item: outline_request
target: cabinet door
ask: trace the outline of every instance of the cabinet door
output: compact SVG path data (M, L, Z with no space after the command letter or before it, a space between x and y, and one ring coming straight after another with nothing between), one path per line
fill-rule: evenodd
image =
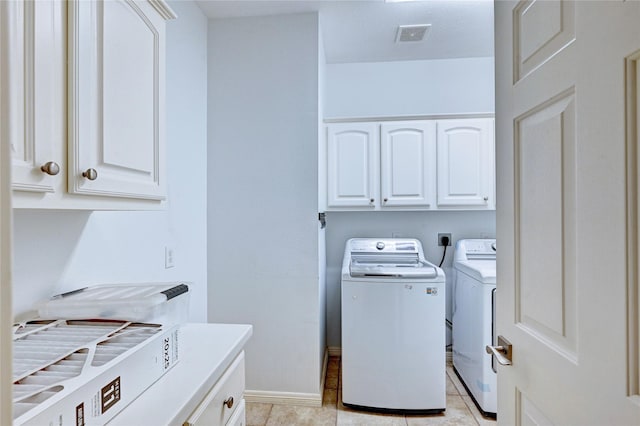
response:
M224 374L208 393L195 410L183 424L183 426L223 426L229 424L230 418L235 420L230 424L241 424L245 418L243 393L244 395L245 383L244 352L241 352L232 363ZM238 416L234 417L235 412L240 408L241 412Z
M476 206L482 208L491 208L495 205L494 196L494 136L493 119L472 119L442 120L437 122L437 181L437 204L442 207L453 206Z
M227 421L226 426L246 426L246 408L245 401L246 400L242 399L229 420Z
M69 191L73 193L160 200L165 199L164 149L165 19L176 16L159 1L89 1L77 0L69 2L69 177Z
M436 130L435 122L423 121L415 122L390 122L381 124L381 185L382 207L408 206L423 207L429 207L433 202L433 197L435 190L436 146L435 144Z
M65 34L56 23L61 22L62 8L59 1L41 2L7 2L6 6L8 14L6 56L12 58L5 69L7 73L7 122L12 159L12 186L14 190L37 192L54 192L56 181L63 175L58 175L63 164L59 152L53 148L63 143L65 125L63 115L65 104L64 50Z
M378 149L379 151L378 127L377 123L341 123L328 125L327 164L327 207L365 207L373 209L379 202L378 196L379 188L378 166L379 162Z

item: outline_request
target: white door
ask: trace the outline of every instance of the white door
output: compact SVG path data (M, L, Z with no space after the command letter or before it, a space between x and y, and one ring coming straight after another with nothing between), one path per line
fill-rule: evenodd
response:
M4 348L11 348L13 334L11 326L15 320L12 311L12 275L11 271L12 265L12 218L10 180L10 169L9 144L1 143L0 148L0 233L2 237L0 241L0 278L4 284L0 286L0 345ZM7 425L12 424L12 385L13 381L12 366L12 351L6 349L0 352L0 424ZM6 110L3 104L0 108L0 136L4 139L7 135L7 129L5 125ZM5 23L7 1L0 4L0 22ZM7 86L5 77L0 71L0 88L4 90ZM0 59L0 70L5 70L7 65L5 59Z
M489 208L494 207L494 143L493 118L471 119L439 120L437 124L437 149L438 155L437 168L438 185L437 200L438 206L446 207L451 206L477 206Z
M432 206L435 189L434 172L436 165L435 134L435 121L414 121L412 122L390 122L381 124L381 177L381 207L407 206L424 207Z
M164 155L164 69L165 19L170 11L162 8L163 2L114 0L110 1L85 1L75 0L68 3L69 13L69 191L75 193L162 200L165 196Z
M58 148L62 142L59 135L64 134L64 124L61 114L65 107L65 76L63 70L65 34L56 23L60 21L61 8L58 2L8 2L7 7L8 22L7 41L7 56L16 59L7 63L5 70L9 83L7 87L7 99L9 103L7 121L12 160L12 187L16 190L35 192L54 192L57 182L65 174L60 172L65 163Z
M327 125L327 207L364 207L373 208L379 204L379 140L378 125L374 123L338 123Z
M640 39L640 1L587 1L569 2L547 1L495 2L496 75L497 219L498 258L497 263L497 332L513 344L513 365L498 367L498 421L506 425L552 424L559 425L640 425L638 290L638 229L637 166Z
M0 353L0 425L12 425L12 351L7 348L12 348L12 325L14 321L12 310L12 293L13 287L11 270L12 266L12 207L11 180L11 163L10 144L5 142L10 139L10 127L6 124L11 122L9 113L10 105L7 101L9 89L11 85L10 74L6 72L13 64L9 59L11 50L0 53L0 105L0 158L0 236L0 279L2 283L0 287L0 345L3 349ZM0 27L6 28L17 19L11 12L13 2L0 2ZM0 36L0 44L4 50L8 44L6 38L11 30L4 30Z

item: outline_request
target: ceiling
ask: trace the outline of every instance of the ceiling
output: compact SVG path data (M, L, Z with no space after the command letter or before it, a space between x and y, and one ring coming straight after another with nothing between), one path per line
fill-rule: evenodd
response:
M208 17L217 19L312 12L319 12L327 62L332 63L396 61L493 56L493 0L438 0L387 2L383 0L292 0L285 1L257 0L195 0ZM423 41L400 43L395 42L398 25L432 24Z

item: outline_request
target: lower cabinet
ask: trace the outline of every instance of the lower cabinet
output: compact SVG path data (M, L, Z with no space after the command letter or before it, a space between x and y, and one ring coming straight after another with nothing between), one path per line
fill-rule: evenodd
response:
M109 422L109 426L159 425L176 426L236 426L245 425L245 358L244 347L252 334L252 326L240 324L216 324L194 323L184 325L179 332L179 360L176 365L126 407Z
M245 425L244 405L245 405L243 396L245 383L244 352L241 352L223 375L210 390L195 410L184 423L184 426L214 426Z
M227 423L227 426L246 426L246 417L245 400L243 399Z

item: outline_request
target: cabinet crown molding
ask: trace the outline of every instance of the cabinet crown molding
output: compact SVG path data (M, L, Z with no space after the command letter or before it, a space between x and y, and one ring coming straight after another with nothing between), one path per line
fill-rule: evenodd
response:
M147 0L158 12L165 20L170 20L177 19L177 15L171 8L165 0Z

